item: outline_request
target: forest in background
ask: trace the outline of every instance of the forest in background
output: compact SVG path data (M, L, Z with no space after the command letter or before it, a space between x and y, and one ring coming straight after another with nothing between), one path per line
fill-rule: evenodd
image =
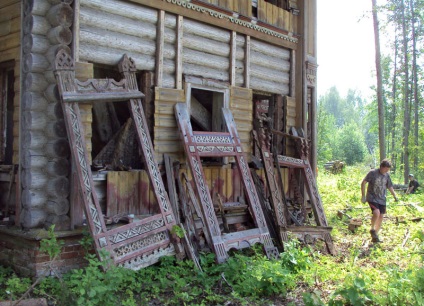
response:
M384 4L380 4L375 0L371 0L375 8L374 13L376 52L376 86L371 86L375 94L367 101L359 91L349 90L345 97L341 96L336 87L331 88L322 96L318 100L317 125L318 130L317 147L319 164L334 160L341 160L350 165L357 163L364 163L374 167L378 165L382 156L390 158L393 164L392 174L398 183L406 183L408 174L412 173L419 178L423 178L424 168L423 162L424 152L420 148L424 133L422 121L424 114L423 94L424 80L422 74L424 30L424 0L386 0ZM380 52L380 41L384 41L388 44L384 50L390 50L385 54ZM380 148L385 148L382 153Z

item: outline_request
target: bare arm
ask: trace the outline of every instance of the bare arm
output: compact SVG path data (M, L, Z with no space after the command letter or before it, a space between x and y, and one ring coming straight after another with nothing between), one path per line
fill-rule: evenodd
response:
M365 197L365 189L366 185L368 182L364 180L363 180L361 184L361 191L362 197Z
M389 188L388 188L393 197L394 197L395 201L398 201L398 199L394 190L393 186Z

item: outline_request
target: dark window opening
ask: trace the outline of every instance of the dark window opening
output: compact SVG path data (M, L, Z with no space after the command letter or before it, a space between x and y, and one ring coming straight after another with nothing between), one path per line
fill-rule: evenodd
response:
M222 108L224 107L224 93L222 92L201 89L195 88L191 88L190 107L190 112L191 124L194 131L219 132L225 132L226 128L222 112ZM223 158L213 157L202 158L202 160L205 164L221 164L225 161Z
M121 170L142 169L142 164L137 137L136 130L132 121L128 105L127 103L119 102L110 102L106 103L93 103L93 107L92 112L93 116L92 131L92 149L93 167L96 169ZM94 65L94 79L113 79L116 81L121 81L122 77L118 70L107 66Z
M0 63L0 90L1 94L0 109L0 161L1 164L13 164L13 126L14 96L14 84L15 80L14 73L14 62L9 62L5 63Z

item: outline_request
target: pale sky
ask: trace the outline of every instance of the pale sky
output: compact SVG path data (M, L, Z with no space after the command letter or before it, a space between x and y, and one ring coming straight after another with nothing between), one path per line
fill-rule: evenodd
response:
M376 84L375 73L375 57L374 34L372 16L371 12L372 4L372 0L357 0L353 1L339 0L318 0L317 41L317 84L318 98L326 93L331 86L336 86L343 98L346 94L348 89L358 89L364 98L368 98L372 92L369 87Z

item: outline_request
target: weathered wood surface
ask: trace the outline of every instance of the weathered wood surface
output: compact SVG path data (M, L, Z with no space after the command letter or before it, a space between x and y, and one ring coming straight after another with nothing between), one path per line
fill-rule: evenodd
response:
M134 269L138 269L157 262L161 256L174 254L180 247L172 245L170 230L176 223L161 177L154 155L153 147L148 132L139 94L134 91L138 91L135 76L136 68L134 62L125 55L118 66L123 77L122 83L128 84L125 92L119 86L113 96L121 93L127 97L128 90L135 93L129 104L130 112L136 128L140 148L143 154L152 188L158 203L157 209L158 213L147 218L131 222L129 224L108 230L102 215L102 211L94 187L93 176L88 161L87 151L82 133L82 124L79 114L78 103L68 103L64 98L67 92L73 92L74 96L80 89L74 75L74 62L67 53L58 53L56 64L56 72L62 103L65 108L65 116L72 152L76 165L77 175L86 213L91 233L94 239L96 250L99 254L101 248L110 252L115 264L121 266ZM86 103L97 101L95 95L100 94L96 88L92 88L91 94L86 93L82 95ZM101 90L114 91L111 87ZM95 83L102 80L91 80ZM72 70L67 66L71 65ZM123 100L118 97L118 101Z
M148 175L145 171L109 171L107 174L107 201L106 214L109 218L118 215L123 215L127 216L128 214L141 215L152 215L159 212L154 208L157 207L157 202L150 183Z
M179 137L178 128L174 113L174 107L177 102L185 101L185 94L184 90L169 89L161 88L155 88L155 94L154 135L154 140L155 156L160 164L163 160L163 154L167 152L173 159L182 160L182 155L183 149Z
M216 255L218 262L224 262L228 257L227 251L231 248L235 248L240 249L249 246L257 242L262 243L265 251L268 257L273 257L278 256L278 252L272 243L268 229L259 203L258 198L241 146L234 120L229 110L224 108L222 109L228 132L194 132L191 126L186 104L184 103L178 103L175 107L175 115L177 119L180 132L181 139L184 143L184 148L193 177L195 183L197 194L200 197L204 219L206 222L208 232L212 239L213 243L212 248ZM211 194L205 182L205 176L200 158L200 156L210 156L214 157L229 156L234 156L238 168L241 176L243 185L253 218L257 228L248 230L243 230L222 236L217 218L215 214Z
M238 132L243 149L243 151L247 153L247 158L249 162L251 159L250 152L252 152L252 146L251 131L253 127L253 119L252 112L253 108L252 101L252 90L240 87L231 87L230 92L230 108L233 114L234 119L237 126Z

